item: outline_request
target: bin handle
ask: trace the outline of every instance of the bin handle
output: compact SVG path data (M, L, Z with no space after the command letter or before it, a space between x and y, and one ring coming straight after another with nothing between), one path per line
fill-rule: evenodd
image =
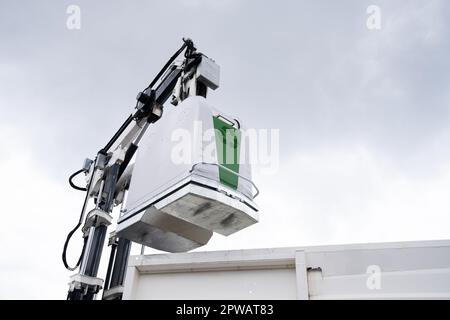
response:
M228 172L237 176L252 184L256 191L256 194L252 197L255 198L260 194L259 190L253 181L243 176L220 164L214 163L203 162L199 162L199 163L194 164L189 172L192 173L197 166L200 165L209 165L216 166L227 171Z
M217 113L216 118L221 118L225 120L230 123L233 127L237 126L237 129L240 129L240 124L238 120L236 119L232 119L235 121L233 121L229 119L223 115L219 114L218 115Z

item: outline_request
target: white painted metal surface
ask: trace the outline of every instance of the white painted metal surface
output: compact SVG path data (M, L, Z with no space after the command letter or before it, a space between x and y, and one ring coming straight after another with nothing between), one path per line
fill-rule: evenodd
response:
M220 160L219 151L225 155L225 150L238 150L237 154L249 154L249 145L238 142L237 138L232 140L230 148L222 138L215 130L215 123L219 117L228 121L224 126L240 132L240 122L220 112L208 104L204 97L190 97L182 102L175 110L168 113L163 121L155 123L143 138L137 154L129 189L126 207L118 221L117 235L147 246L170 252L185 252L206 244L214 232L227 235L237 232L257 222L259 217L257 206L253 201L254 195L250 163L236 160L230 162L238 167L234 171L223 166L222 162L231 164ZM233 183L223 179L225 169L233 179ZM231 158L240 157L231 152ZM223 144L224 148L217 145L217 141Z
M144 204L154 200L178 182L196 173L201 173L203 177L215 182L219 182L219 170L217 166L203 165L196 166L196 172L190 172L193 166L203 162L219 164L216 146L216 139L213 122L213 117L218 115L241 128L241 124L232 117L224 114L209 104L204 97L195 96L185 100L173 110L169 110L165 115L163 120L156 123L150 127L141 142L138 150L126 206L128 212L133 212ZM237 190L242 196L246 196L249 200L253 200L253 186L247 180L239 179ZM251 167L249 161L239 164L239 173L251 181ZM249 155L249 144L241 144L239 148L246 148L240 152ZM228 191L224 185L223 190Z
M124 299L402 299L439 298L450 299L450 240L410 242L370 244L243 250L163 254L130 257L125 284Z

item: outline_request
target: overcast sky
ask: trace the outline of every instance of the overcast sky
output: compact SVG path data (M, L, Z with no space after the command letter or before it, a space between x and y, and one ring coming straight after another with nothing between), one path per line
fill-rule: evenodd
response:
M259 224L227 238L216 234L202 250L392 241L450 239L450 2L445 0L413 1L323 1L240 1L236 0L124 1L4 1L0 3L0 152L2 215L0 269L0 298L65 298L69 273L64 269L60 257L66 234L77 221L84 194L71 189L67 182L68 175L80 167L85 157L93 157L133 109L137 92L146 86L169 57L180 45L182 36L191 37L202 52L215 59L221 67L221 87L210 95L210 102L226 113L238 116L247 127L280 129L280 169L273 175L257 173L255 179L262 191L257 201L262 211ZM369 30L366 25L368 6L373 4L381 8L381 30ZM68 30L66 8L73 4L81 8L81 30ZM71 262L75 261L81 247L81 235L77 233L70 248Z

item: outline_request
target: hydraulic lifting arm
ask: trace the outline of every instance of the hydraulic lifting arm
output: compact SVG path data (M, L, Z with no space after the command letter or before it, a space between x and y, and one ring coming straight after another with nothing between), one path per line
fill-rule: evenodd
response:
M139 142L144 135L149 125L159 120L162 116L164 103L170 98L172 104L176 105L188 97L195 95L206 97L208 87L214 90L218 87L219 75L219 67L210 59L197 51L191 39L183 39L183 44L168 61L147 88L138 94L135 112L127 118L123 124L110 140L97 154L94 160L87 159L82 169L74 173L69 179L71 186L86 193L78 225L68 234L64 247L62 258L66 268L73 271L79 268L79 272L71 277L70 286L67 299L74 300L93 300L100 289L104 288L103 299L122 299L122 289L131 242L123 238L117 238L113 232L109 240L111 252L105 281L97 277L98 270L108 226L113 222L111 214L114 206L123 203L126 191L129 186L129 181L119 180L124 174L138 148ZM69 239L82 224L84 243L82 253L75 267L70 268L65 257ZM81 173L85 173L87 184L85 188L76 186L72 181L73 177ZM184 60L178 64L175 60L184 51ZM95 204L95 208L86 213L90 200Z

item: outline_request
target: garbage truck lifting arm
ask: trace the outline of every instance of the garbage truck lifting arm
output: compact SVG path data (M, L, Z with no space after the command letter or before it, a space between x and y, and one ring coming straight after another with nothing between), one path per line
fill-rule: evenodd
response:
M113 232L109 240L111 248L111 254L105 281L97 277L98 270L108 226L112 223L112 213L113 207L123 202L129 182L121 179L138 149L139 142L144 135L149 125L159 120L163 114L163 105L170 97L172 104L176 105L188 97L196 95L206 97L208 88L215 90L218 86L219 76L219 67L210 59L197 51L191 39L183 39L183 44L167 62L155 78L136 98L136 111L129 116L110 140L97 154L94 160L86 159L83 167L68 178L71 186L86 193L79 220L75 228L68 234L64 247L62 257L65 267L71 271L80 270L70 278L69 289L67 300L92 300L103 287L103 299L121 299L124 278L131 242L123 238L117 238ZM82 231L84 242L81 256L74 267L70 267L67 262L66 255L67 247L71 237L83 223ZM82 173L86 175L86 187L75 186L72 179L77 175ZM86 213L90 200L94 202L95 208ZM184 50L184 59L180 62L176 60Z

